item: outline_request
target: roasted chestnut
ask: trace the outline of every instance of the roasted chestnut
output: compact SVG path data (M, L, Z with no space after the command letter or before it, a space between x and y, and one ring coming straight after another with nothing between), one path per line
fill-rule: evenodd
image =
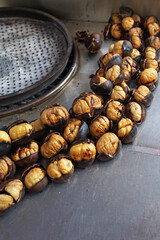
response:
M143 85L147 86L152 92L157 86L158 85L157 72L154 68L149 68L147 69L146 69L139 74L136 79L136 82L138 86Z
M138 63L139 63L141 59L141 55L139 51L138 50L134 48L131 54L131 58Z
M127 82L131 80L131 73L129 71L125 70L123 70L124 77L124 81Z
M120 141L116 134L115 134L111 132L106 132L108 133L103 134L98 140L96 145L97 155L98 160L103 161L108 161L114 158L118 152L118 151L120 148Z
M83 92L79 97L74 100L72 106L72 110L74 117L85 121L90 119L93 118L98 115L102 112L103 106L100 98L93 93L91 92Z
M112 53L114 52L109 52L109 53L102 55L99 61L99 63L100 67L105 69L105 71L111 67L115 65L117 65L121 67L122 65L122 57L118 54Z
M113 89L111 94L110 97L112 99L118 101L122 103L125 103L131 98L132 92L129 88L128 86L128 88L118 85L116 85Z
M100 67L96 72L96 74L95 75L99 77L104 77L104 71L105 73L104 68Z
M151 104L153 99L153 95L151 91L150 92L149 88L143 85L142 85L138 87L135 91L133 96L136 102L141 103L146 107L149 107Z
M113 24L110 29L111 38L112 36L113 38L119 40L120 38L121 40L123 36L123 32L121 24ZM105 34L105 40L107 38L107 34Z
M121 69L118 65L115 65L113 66L106 71L105 76L106 79L112 81L112 82L114 85L119 84L121 84L122 80L123 82L124 76L123 71Z
M137 72L138 66L137 62L132 59L132 58L128 56L123 58L122 69L123 71L127 71L132 74L130 75L132 76Z
M59 104L55 103L50 106L42 111L40 117L41 120L44 125L58 131L62 130L67 124L69 120L69 114L66 108Z
M38 161L39 155L39 148L38 144L34 141L32 140L31 142L26 145L25 145L18 147L13 148L11 153L11 157L16 164L17 166L21 167L25 167L30 165Z
M0 185L0 215L4 214L11 206L17 203L23 198L24 194L24 187L22 182L18 179L11 179L4 182Z
M51 180L55 181L53 182L62 183L67 182L72 176L74 172L74 165L72 163L71 158L67 155L60 154L50 159L47 169L47 173Z
M156 23L158 23L158 19L154 16L151 16L147 17L144 19L144 23L143 24L144 28L147 28L149 24Z
M160 29L159 24L157 23L150 23L148 26L149 35L152 36L157 35L159 33Z
M0 130L0 156L6 155L8 152L9 154L9 152L11 148L11 139L7 132L6 132L2 130Z
M41 120L42 119L37 119L29 123L32 125L33 133L32 137L33 139L41 141L46 134L48 133L49 129L45 127Z
M145 52L145 58L150 59L156 59L156 50L152 47L146 47Z
M137 126L133 123L131 119L127 118L123 118L118 122L117 127L117 134L122 143L132 143L134 141L137 134Z
M90 86L93 92L95 92L97 94L106 95L104 96L110 95L111 92L113 88L113 82L110 80L105 79L107 78L95 76L91 78L90 82Z
M131 119L134 123L139 124L140 124L145 120L146 116L146 110L142 104L132 101L133 102L129 102L126 107L126 116Z
M46 172L39 164L32 164L34 165L30 166L23 171L21 175L21 179L24 183L25 186L28 191L28 192L33 193L39 192L43 190L46 186L48 184L48 180Z
M146 48L148 46L155 48L156 50L160 49L160 38L157 36L152 36L148 37L145 41Z
M109 47L108 51L110 52L108 53L113 53L114 45L115 44L111 44Z
M140 62L140 70L142 71L148 68L153 68L157 71L159 71L159 65L157 61L158 60L152 59L142 59Z
M106 104L104 108L105 115L111 120L115 121L119 121L123 116L125 110L125 106L121 103L118 101L116 101L112 99L110 100L106 103Z
M16 169L15 164L10 158L6 156L2 156L1 158L0 156L0 182L7 180L9 178L13 177L15 173Z
M105 116L101 115L92 120L89 126L89 130L91 135L94 139L97 139L101 137L105 132L109 131L112 127L112 121L111 121Z
M77 31L76 34L76 38L81 41L84 41L85 39L89 34L89 32L87 31Z
M72 142L76 140L83 139L85 139L86 138L89 131L88 126L83 120L80 120L75 118L71 118L69 122L65 128L63 134L64 139L68 142Z
M143 32L141 28L139 27L133 27L135 28L131 28L129 31L129 35L130 37L135 36L141 37L139 38L142 39L143 37Z
M98 33L91 33L93 34L89 34L85 39L85 45L89 52L92 53L96 53L100 50L102 42L101 37L102 36Z
M142 51L144 49L144 45L142 40L139 36L133 35L132 35L130 39L131 43L133 47L134 48L140 51Z
M139 27L141 24L141 18L138 14L134 13L132 16L132 17L134 20L134 26Z
M133 29L134 23L135 23L133 18L131 17L126 17L124 18L123 18L122 22L122 26L124 30L125 31L129 31L132 27Z
M114 45L114 50L113 48L114 53L116 53L120 55L121 57L122 55L122 58L126 56L130 56L133 50L132 44L128 41L126 40L119 40L121 41L117 41Z
M28 121L22 120L18 120L20 121L17 121L12 124L8 127L8 132L13 144L19 145L23 145L26 144L31 141L33 130L32 126Z
M129 17L133 14L133 10L131 8L122 6L122 7L119 8L119 14L122 18Z
M80 168L85 168L91 165L94 161L96 154L96 148L93 141L87 139L83 141L79 140L80 141L75 141L72 145L70 149L70 155L72 159L73 164L77 167Z
M65 139L57 132L54 132L48 135L47 136L44 140L43 144L41 145L41 149L40 149L42 156L46 158L50 158L56 155L57 153L67 150L68 146L68 145Z
M113 24L121 24L122 18L119 14L120 13L113 13L110 18L109 21L110 22Z

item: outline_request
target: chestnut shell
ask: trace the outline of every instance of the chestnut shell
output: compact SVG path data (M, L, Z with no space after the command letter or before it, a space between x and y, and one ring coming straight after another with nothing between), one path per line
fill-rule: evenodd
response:
M92 53L97 53L101 47L102 42L101 37L102 36L98 33L93 33L91 34L87 36L86 35L85 41L85 45L89 52Z
M156 78L156 81L153 81L147 84L145 84L141 83L141 78L140 80L141 76L141 73L139 73L136 77L136 82L137 86L143 85L147 86L150 90L150 91L154 91L157 87L158 85L158 81Z
M129 102L126 106L126 116L131 119L134 123L138 125L142 123L146 118L146 115L147 113L145 108L144 105L142 105L141 103L137 103L141 106L141 112L142 110L141 116L141 120L137 122L138 121L134 121L132 118L132 115L130 110L130 106L131 102Z
M107 116L108 117L106 113L106 109L107 109L108 105L110 102L115 101L115 100L111 99L107 101L104 107L104 114L105 114L105 116ZM121 112L121 115L119 119L117 119L116 121L119 121L123 116L125 111L125 106L119 101L122 104L122 112ZM115 121L113 121L114 123ZM117 101L117 100L116 100Z
M97 94L106 95L110 95L113 88L113 84L112 81L106 79L106 81L101 84L99 84L100 82L100 77L96 76L95 76L91 78L90 82L90 86L93 92L95 92Z
M4 176L3 180L1 177L1 173L0 176L0 182L3 181L7 180L8 178L12 178L14 175L16 171L16 167L14 161L13 162L10 158L8 162L8 157L6 156L1 156L0 159L6 160L4 161L7 163L8 167L8 172L6 176Z
M146 107L149 107L150 106L152 102L154 97L151 91L150 94L147 95L141 102L137 101L134 97L134 94L133 97L133 101L140 103Z
M6 155L10 152L11 148L11 143L4 141L2 142L1 140L0 145L0 156Z

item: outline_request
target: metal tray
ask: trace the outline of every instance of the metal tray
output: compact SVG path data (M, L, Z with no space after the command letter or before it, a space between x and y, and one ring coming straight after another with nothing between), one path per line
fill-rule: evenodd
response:
M26 99L51 84L63 71L66 65L71 52L73 43L72 38L63 23L56 18L48 14L38 10L18 8L0 8L0 81L1 85L0 92L0 106L2 106Z

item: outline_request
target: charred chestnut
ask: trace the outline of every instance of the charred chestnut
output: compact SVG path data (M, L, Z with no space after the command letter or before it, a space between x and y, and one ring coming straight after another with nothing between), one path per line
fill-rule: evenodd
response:
M48 180L46 172L39 164L33 164L33 165L29 167L24 170L21 176L22 181L23 181L25 186L28 191L28 192L33 193L39 192L43 190L46 186L48 184Z
M123 36L123 32L121 24L113 24L110 29L110 33L113 38L118 40L122 38ZM107 37L108 36L105 36L105 40Z
M25 167L30 165L38 161L39 155L39 148L38 144L34 141L31 141L29 144L14 148L11 153L11 157L16 164L17 166L21 167Z
M133 14L133 10L131 8L122 6L122 7L119 8L119 13L122 18L129 17Z
M132 17L134 20L134 26L139 27L141 24L141 17L137 14L134 13L132 16Z
M66 155L58 154L60 155L55 156L54 158L50 159L50 161L47 168L47 173L51 180L55 181L53 182L62 183L67 182L72 176L74 172L74 165L73 165L70 157Z
M31 141L33 130L32 126L28 121L22 120L18 120L20 121L17 121L12 124L8 127L8 132L13 144L19 145L23 145L26 144Z
M121 84L122 80L123 82L124 76L123 71L121 69L118 65L115 65L113 66L106 71L105 76L106 79L112 81L112 82L114 85L119 84Z
M100 98L93 93L91 92L82 92L80 96L73 101L72 108L73 113L74 117L85 121L90 119L93 118L101 113L103 108L102 102Z
M45 139L42 145L40 150L43 157L48 158L50 158L54 156L61 151L65 151L67 149L68 145L66 141L59 133L55 132L50 134L45 138Z
M128 41L126 40L119 40L121 41L117 41L114 45L114 50L113 48L114 53L116 53L123 57L130 56L133 50L132 44Z
M85 37L88 37L89 33L88 31L77 31L76 34L76 38L81 41L83 41L87 38Z
M159 24L157 23L152 23L148 25L148 29L150 37L151 36L153 36L158 34L160 30Z
M85 39L85 45L89 52L92 53L96 53L100 50L102 42L101 37L101 35L97 33L95 33L88 35Z
M15 163L9 158L7 156L4 156L0 157L0 182L7 180L9 178L13 177L15 173L16 167L15 168Z
M80 120L75 118L71 118L68 124L65 128L63 134L64 139L68 142L72 142L76 140L83 139L85 139L86 138L89 131L88 126L83 120Z
M146 111L143 105L139 103L135 102L129 102L126 107L126 116L131 119L134 123L139 124L140 124L145 120L146 116Z
M66 108L61 105L55 103L50 106L42 111L41 114L40 118L43 124L48 127L52 128L59 131L60 130L62 130L67 124L69 120L69 114Z
M108 161L114 158L118 152L118 151L120 147L120 141L116 134L115 134L111 132L106 132L108 133L103 134L98 140L96 145L97 155L98 160L103 161Z
M106 103L106 104L104 108L105 114L109 119L115 121L119 121L123 116L125 110L125 106L121 103L118 101L116 101L112 99L110 100Z
M132 58L128 56L123 58L122 69L123 71L127 71L132 74L130 75L132 76L137 72L138 66L137 62L132 59Z
M159 71L159 65L157 61L158 60L152 59L142 59L140 62L140 70L142 71L148 68L153 68L157 71Z
M122 65L122 58L119 54L115 54L115 53L110 52L106 54L101 56L100 61L100 67L104 68L105 70L105 71L111 67L115 65L117 65L121 67Z
M111 121L105 116L101 115L92 120L89 126L89 130L91 135L94 139L97 139L101 137L105 132L109 131L112 127L112 121Z
M49 131L44 125L41 121L41 119L37 119L29 123L32 125L33 133L33 139L38 140L42 140L43 138L48 132Z
M157 86L158 85L157 72L154 68L149 68L147 69L146 69L139 74L136 79L136 82L138 86L143 85L147 86L152 92Z
M91 78L90 82L90 86L92 90L93 91L97 94L107 95L111 95L110 94L113 88L113 82L103 77L102 77L95 76Z
M139 63L141 59L141 55L139 51L138 50L134 48L131 54L131 58L138 63Z
M131 17L125 17L127 18L123 18L122 22L122 26L124 30L125 31L129 31L132 27L133 29L134 23L134 19Z
M135 90L134 95L133 95L136 102L141 103L146 107L149 107L151 104L153 99L153 95L151 91L150 92L149 88L143 85L140 86Z
M157 36L151 36L145 40L145 43L146 47L149 46L155 48L157 51L160 47L160 38Z
M137 126L133 123L131 119L127 118L122 118L118 123L118 125L117 134L122 143L132 143L134 141L137 134Z
M80 141L75 141L72 145L70 149L70 155L72 159L74 165L79 168L85 168L91 165L94 161L96 154L96 148L93 141L87 139L83 141L79 140Z
M2 130L0 130L0 156L6 155L8 152L9 154L9 152L11 148L11 139L7 132L6 132Z
M123 70L124 77L124 81L127 82L131 80L131 73L129 71L125 70Z

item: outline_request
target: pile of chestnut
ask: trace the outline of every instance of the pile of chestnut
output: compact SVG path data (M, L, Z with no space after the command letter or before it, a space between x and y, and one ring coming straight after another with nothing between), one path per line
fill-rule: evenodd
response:
M159 55L160 42L159 37L155 35L148 38L145 43L143 32L140 28L141 18L128 8L120 8L120 13L112 15L105 33L114 37L113 29L120 29L124 36L130 37L131 42L127 39L119 41L109 47L109 51L100 57L99 62L99 67L95 74L90 78L90 87L92 91L82 93L73 101L71 109L69 111L63 106L55 103L43 110L40 115L40 118L30 122L24 120L20 120L0 131L0 214L4 214L9 208L21 200L26 190L31 193L42 191L50 180L59 183L67 182L74 173L74 167L85 168L89 166L94 162L95 158L101 161L108 161L114 158L118 153L122 143L132 143L136 137L137 131L137 125L142 123L145 119L146 115L146 108L151 105L153 98L153 92L158 83ZM152 26L159 26L155 17L150 17L145 19L143 26L146 28L145 36L151 32ZM135 38L140 39L143 47L137 47L133 40ZM13 179L16 169L22 169L19 178ZM136 84L136 89L131 89L130 85L132 83ZM117 38L122 38L123 35L119 34Z

